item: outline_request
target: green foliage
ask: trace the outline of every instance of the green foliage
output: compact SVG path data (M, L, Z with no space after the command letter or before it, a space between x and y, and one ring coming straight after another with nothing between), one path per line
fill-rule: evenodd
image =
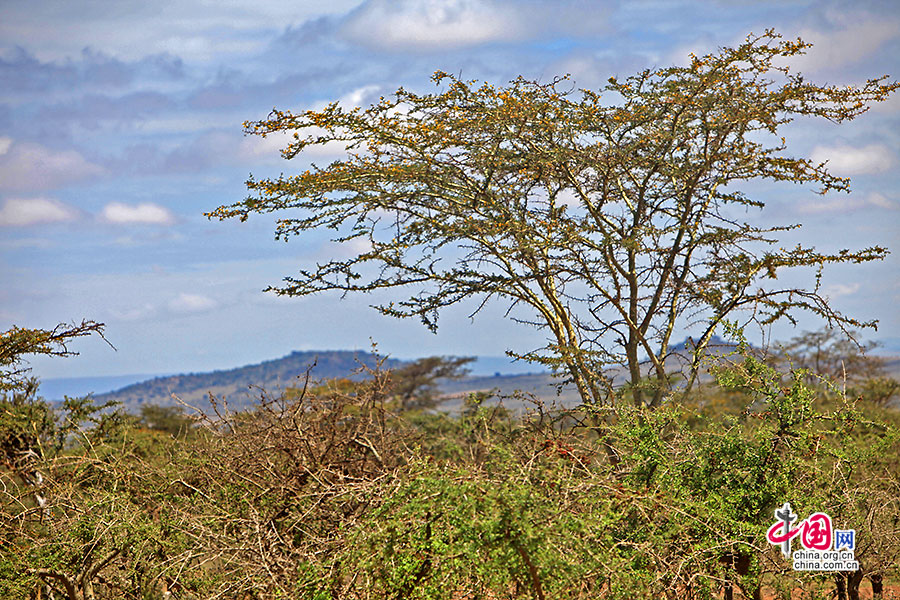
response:
M20 366L27 355L72 356L78 354L69 350L68 345L75 338L96 334L102 337L104 324L86 320L78 324L70 324L62 323L50 330L32 329L14 327L0 334L0 392L8 391L24 384L26 369Z
M464 366L474 361L475 357L447 357L433 356L420 359L396 368L392 372L392 388L400 403L401 410L432 408L439 403L440 392L438 386L440 380L463 378L469 372Z
M774 509L788 500L799 514L826 511L842 526L857 529L860 572L840 580L851 594L863 577L900 577L900 415L882 404L857 401L832 382L802 369L778 369L751 350L737 326L724 324L737 343L735 351L709 365L716 382L695 391L704 410L694 411L690 394L655 408L626 404L558 409L521 396L509 399L514 411L488 393L471 394L456 414L425 410L435 378L457 375L468 359L427 358L391 373L377 364L363 378L306 384L273 397L262 391L253 409L235 412L211 397L212 411L189 418L172 407L146 407L139 418L128 418L89 398L69 399L55 409L36 396L37 382L24 379L0 398L0 441L4 465L0 472L0 597L16 599L43 597L73 600L192 598L376 599L511 598L559 599L718 598L726 586L752 596L764 585L788 595L795 584L822 596L835 580L828 574L792 574L779 551L764 540Z
M885 376L874 376L852 386L848 391L852 395L857 396L861 399L868 402L879 405L886 405L900 395L900 383L896 378Z
M761 585L789 589L796 576L804 588L824 591L832 583L826 574L786 575L786 562L763 538L775 507L788 500L802 514L824 509L841 525L857 528L862 573L896 578L900 548L899 417L892 411L811 388L804 371L779 372L742 345L713 370L721 387L704 388L707 399L722 392L739 411L698 416L683 404L667 403L654 410L626 405L614 409L560 410L533 403L528 411L513 412L488 395L472 395L457 414L400 409L394 384L403 380L376 368L368 379L302 387L282 396L263 395L253 410L234 413L215 402L212 413L197 417L192 435L177 437L130 420L125 429L88 427L34 467L44 475L43 484L2 473L7 495L0 507L5 528L0 556L0 596L23 599L47 583L65 598L65 582L98 598L160 599L167 592L181 598L561 598L717 598L726 582L750 595ZM35 405L34 427L45 421L40 405Z
M807 382L813 382L818 378L825 378L834 384L847 389L847 394L874 404L883 405L892 401L900 391L900 382L886 373L885 359L871 354L878 344L859 344L856 332L828 328L813 332L805 332L788 342L781 353L772 358L778 363L789 365L793 368L807 370Z
M550 469L523 472L519 466L495 463L493 476L470 469L455 469L425 464L414 465L389 500L371 515L371 527L361 528L349 547L372 594L383 593L385 597L420 598L444 598L459 595L499 592L525 597L571 597L599 590L607 574L591 557L592 551L602 552L604 532L610 528L602 525L602 515L615 514L620 508L603 487L584 482L576 497L568 497L564 474Z
M15 465L29 450L42 455L47 444L55 444L57 430L55 417L48 404L35 400L39 382L32 378L24 381L17 390L4 392L0 398L0 446L5 464Z
M138 423L141 426L146 427L152 430L164 432L176 437L181 437L186 435L191 431L193 424L193 420L185 414L183 408L176 406L148 405L141 405L140 416Z

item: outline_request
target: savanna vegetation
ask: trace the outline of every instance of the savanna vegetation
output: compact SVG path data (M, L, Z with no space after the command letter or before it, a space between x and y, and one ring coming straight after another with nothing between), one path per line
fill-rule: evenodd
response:
M102 598L717 598L777 593L779 597L826 598L840 586L844 597L856 598L860 588L897 580L900 555L900 422L897 411L871 399L848 397L836 383L803 370L780 372L742 345L709 367L716 381L700 385L690 402L665 404L654 410L634 406L624 397L617 406L562 408L519 397L505 401L527 409L512 411L486 393L469 396L461 413L434 411L433 376L458 373L462 360L428 359L405 370L365 369L366 378L312 381L272 398L262 393L253 409L232 413L219 406L208 414L188 414L176 407L144 407L139 417L93 405L90 399L67 399L62 407L51 407L35 396L33 381L26 380L0 400L0 447L3 453L0 555L0 597L9 598L97 599ZM797 573L764 538L775 508L786 500L802 515L824 510L838 523L857 528L858 573Z
M13 328L0 337L0 521L0 597L82 600L114 598L354 599L653 598L856 598L867 586L877 595L900 575L900 419L893 403L899 385L854 342L852 329L872 325L840 313L820 294L819 275L828 263L876 261L887 253L880 247L825 253L806 247L780 249L776 239L786 226L758 228L741 219L742 210L764 205L737 186L757 179L820 185L823 191L847 191L849 183L809 160L785 155L786 141L763 142L794 117L851 120L898 88L884 77L850 88L812 85L784 65L807 46L769 33L682 66L645 72L606 87L618 105L560 79L545 85L518 79L502 90L437 74L448 89L430 96L403 91L369 108L346 111L336 105L298 115L277 111L248 129L261 135L297 131L286 158L311 145L341 142L348 158L295 176L249 182L253 197L211 214L220 218L294 209L279 221L279 237L330 226L341 241L361 239L366 248L350 260L337 259L287 279L281 294L408 290L409 297L378 307L385 315L417 317L434 329L440 309L466 300L510 302L510 317L548 332L546 347L512 354L546 365L579 390L581 405L564 408L522 396L504 399L473 393L457 413L441 412L437 380L464 374L467 359L429 358L395 368L360 365L366 376L317 381L308 376L276 396L261 391L251 409L233 411L212 397L209 412L147 406L136 416L82 397L53 407L40 398L21 361L31 353L67 354L72 338L104 331L93 321L46 331ZM826 511L839 527L856 529L858 571L799 573L765 537L776 509L787 501L800 516ZM832 329L803 335L768 357L746 343L743 326L793 318L804 310L826 319ZM816 276L809 289L780 286L780 270L811 268ZM691 355L672 356L670 336L684 328L698 331ZM706 351L715 331L736 343L723 357Z

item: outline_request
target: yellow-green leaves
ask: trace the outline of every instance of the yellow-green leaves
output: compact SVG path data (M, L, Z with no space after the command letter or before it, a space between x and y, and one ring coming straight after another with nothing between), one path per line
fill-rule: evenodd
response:
M801 40L784 40L771 29L737 46L692 59L690 65L647 70L623 79L611 78L601 91L579 90L567 76L540 83L518 78L503 86L464 80L440 71L432 77L439 91L423 95L402 89L366 108L345 109L333 102L321 110L296 113L274 110L266 119L244 125L248 134L293 133L282 155L292 159L311 147L341 149L339 159L297 175L248 182L250 199L212 211L210 217L225 218L288 210L278 223L277 238L287 238L324 227L336 230L335 240L361 239L369 242L357 256L306 269L275 290L297 296L325 291L362 292L388 288L408 297L377 308L391 316L417 318L434 330L440 310L468 298L508 301L518 319L548 331L547 354L561 359L561 370L578 385L586 402L604 402L603 370L614 365L628 368L636 404L658 404L672 385L667 365L672 332L689 327L698 331L702 347L725 316L743 310L764 323L808 310L832 322L861 325L831 308L816 288L779 288L778 270L882 259L883 247L821 255L813 249L776 250L777 234L791 226L756 227L732 217L731 205L765 207L766 198L742 193L740 184L756 180L816 185L821 193L849 190L849 180L829 174L826 165L789 154L779 129L798 115L818 116L836 122L855 118L896 90L898 84L882 76L855 87L811 84L784 64L809 46ZM638 384L649 371L656 388L647 395Z

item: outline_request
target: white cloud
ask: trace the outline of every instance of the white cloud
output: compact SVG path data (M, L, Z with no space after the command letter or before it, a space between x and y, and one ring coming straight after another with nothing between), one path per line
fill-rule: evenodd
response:
M76 210L55 199L42 197L34 198L11 198L6 200L0 210L0 226L25 226L46 223L66 221L75 219L78 215Z
M74 182L103 174L103 168L88 161L77 152L72 150L57 151L34 143L15 143L9 138L4 138L2 143L6 150L0 153L0 189L15 191L34 191L55 188Z
M255 135L249 135L243 139L240 145L240 151L241 155L247 158L254 159L262 157L275 157L280 158L280 151L286 147L294 140L293 133L280 131L265 136Z
M845 213L871 207L892 210L900 209L900 205L876 191L865 196L857 195L835 197L827 200L820 200L803 204L799 207L798 212L806 214L837 213Z
M900 95L894 92L887 100L873 105L871 109L871 113L890 114L895 114L900 112Z
M174 223L175 219L172 213L166 208L153 203L142 203L135 205L130 205L118 202L111 202L104 207L100 215L102 219L110 223L119 224L145 224L168 225Z
M861 287L859 283L848 283L844 284L832 284L825 287L823 291L825 296L832 300L839 297L855 294Z
M693 40L689 43L680 45L665 54L666 58L662 62L678 65L689 65L691 62L691 55L701 57L710 54L717 54L718 45L715 40L709 35L705 35ZM742 38L736 40L732 45L738 45L744 42ZM659 61L651 61L655 63Z
M800 30L799 37L805 41L812 43L813 47L807 50L807 54L791 60L791 66L801 72L809 72L821 69L833 69L856 63L862 59L873 54L887 41L900 36L900 24L896 19L886 18L874 18L854 19L851 15L833 13L830 20L840 27L832 31L824 31L809 29Z
M193 313L206 311L217 307L218 303L213 299L203 295L197 294L182 293L169 302L168 306L171 311L179 313Z
M823 162L828 161L828 167L830 171L839 176L880 173L886 171L892 167L895 161L894 151L882 144L871 144L863 147L855 147L847 145L833 146L816 146L811 153L811 159L815 162Z
M385 0L372 0L350 15L344 26L344 32L349 38L365 45L385 48L434 49L461 47L494 41L514 40L522 34L523 24L519 15L523 14L509 6L505 7L479 0L403 0L392 2Z
M371 251L373 247L371 243L367 238L359 237L348 241L340 242L334 242L330 241L323 244L315 254L316 260L324 260L347 259Z
M880 193L874 192L867 197L868 204L888 209L896 209L900 208L900 205L896 202L890 200Z
M372 101L377 99L377 93L382 87L378 85L366 85L355 89L340 97L339 102L341 106L345 108L354 107L362 107L365 105L369 105Z
M16 239L0 240L0 248L11 249L39 249L44 250L53 248L56 244L53 240L41 237L30 237L26 238L20 238Z
M117 310L115 309L111 311L114 316L119 319L125 321L135 321L144 319L154 315L156 312L156 307L146 302L145 304Z
M177 242L184 241L186 238L183 234L177 233L170 229L164 229L156 228L152 230L138 230L130 229L128 234L117 237L110 241L113 245L132 248L149 245L158 245L164 243Z
M0 38L9 46L34 47L42 60L65 60L80 53L84 47L100 48L114 56L129 59L137 59L146 55L175 50L187 61L216 61L224 57L245 56L247 52L264 48L269 41L268 32L324 15L341 14L359 4L359 0L305 0L301 2L286 2L279 0L240 1L180 0L119 0L112 6L104 2L72 2L68 0L37 0L28 4L19 2L3 3L3 17L0 21ZM58 34L64 29L65 35Z
M249 136L242 141L240 148L240 154L249 160L260 160L264 162L275 162L283 160L281 151L295 141L294 132L279 131L268 135L264 138L258 135ZM345 142L334 140L324 144L308 146L298 155L297 159L320 160L325 159L329 161L336 160L346 157L347 146ZM326 135L325 129L312 127L299 132L302 137Z
M576 194L574 190L570 188L567 188L560 191L556 198L556 202L561 205L571 208L578 208L582 206L582 199Z
M0 136L0 156L5 155L8 151L12 143L12 139L8 137L4 136Z

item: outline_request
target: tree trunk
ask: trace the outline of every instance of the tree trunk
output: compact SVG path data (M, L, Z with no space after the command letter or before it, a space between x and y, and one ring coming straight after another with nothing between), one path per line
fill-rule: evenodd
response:
M740 576L745 576L750 572L751 560L750 556L742 552L728 552L720 557L719 561L732 569ZM733 584L730 578L724 583L723 600L733 600ZM758 584L752 593L753 600L761 600L761 591ZM747 591L741 588L745 596Z
M634 405L639 408L643 408L645 404L642 391L640 387L641 380L640 363L638 357L637 340L630 339L626 347L626 351L630 380L632 387L631 391L633 399Z
M847 576L843 573L839 573L835 575L836 591L836 596L837 600L847 600L847 594L845 578Z
M863 572L859 570L847 574L847 588L848 600L860 600L859 586L863 578Z

